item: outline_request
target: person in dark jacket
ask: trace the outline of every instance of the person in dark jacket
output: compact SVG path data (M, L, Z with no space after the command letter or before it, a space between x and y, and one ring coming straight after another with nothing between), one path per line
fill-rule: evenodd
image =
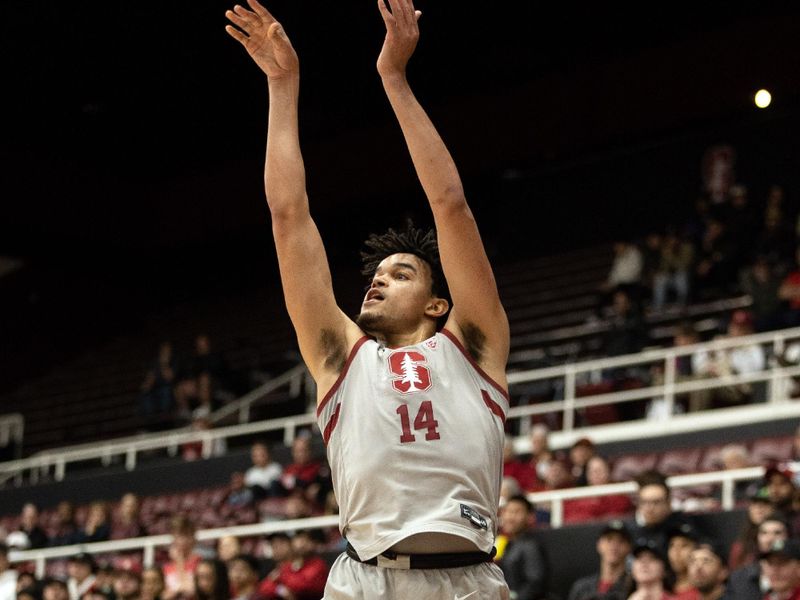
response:
M725 594L725 600L761 600L768 590L766 581L762 576L760 561L756 560L731 572ZM775 542L789 539L789 524L780 513L774 513L769 516L758 526L757 539L757 554L768 551Z
M626 600L630 592L631 583L629 574L627 570L627 558L632 548L632 541L630 531L622 520L612 520L607 523L600 532L596 545L597 552L600 557L600 568L598 572L576 580L571 589L567 600Z
M522 494L510 498L502 509L501 521L505 546L497 561L504 574L507 583L515 600L536 600L546 596L547 566L541 548L532 531L536 519L532 504Z
M636 541L642 539L654 542L663 554L667 554L670 533L685 524L691 524L690 519L682 513L673 511L671 507L671 494L664 475L656 471L648 471L637 476L637 482L639 487L636 498L636 504L635 525L632 532L633 537Z

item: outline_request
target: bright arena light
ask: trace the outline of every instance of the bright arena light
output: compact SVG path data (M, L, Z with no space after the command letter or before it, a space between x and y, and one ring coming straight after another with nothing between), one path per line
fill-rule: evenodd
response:
M769 106L771 102L771 96L770 92L765 89L761 89L756 92L754 100L757 107L760 108L765 108Z

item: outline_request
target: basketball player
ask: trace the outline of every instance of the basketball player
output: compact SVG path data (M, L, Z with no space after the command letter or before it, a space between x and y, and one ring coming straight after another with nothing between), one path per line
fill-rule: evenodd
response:
M372 279L355 322L336 305L326 254L318 230L310 215L298 135L299 66L297 56L282 26L255 0L248 0L250 10L238 5L226 13L228 33L240 42L267 76L270 97L265 182L286 305L297 334L300 351L319 389L317 417L326 445L340 511L340 529L349 542L348 551L335 561L327 582L325 599L416 598L451 600L508 598L508 589L498 567L491 562L496 529L504 434L503 423L508 406L505 369L509 346L509 328L485 251L452 157L406 81L406 67L418 40L418 12L410 0L379 0L387 35L376 65L386 93L400 125L434 217L436 233L409 228L370 237L364 257L365 272Z

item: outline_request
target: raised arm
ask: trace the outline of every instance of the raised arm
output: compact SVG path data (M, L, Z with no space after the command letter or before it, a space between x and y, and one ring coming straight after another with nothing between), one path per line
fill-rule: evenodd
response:
M255 0L247 0L251 10L237 5L225 15L236 27L226 25L226 31L243 45L251 57L267 76L269 92L269 116L265 171L265 185L286 305L297 334L300 350L309 369L321 389L327 389L343 364L347 350L359 333L357 326L339 309L335 301L327 257L319 232L310 214L305 185L305 171L299 143L298 124L299 66L297 56L283 28L268 11Z
M418 21L422 13L415 10L411 0L378 0L378 6L386 26L386 36L377 66L386 93L400 125L419 179L431 206L437 231L441 261L453 301L453 307L446 326L458 336L489 375L501 382L505 382L505 369L509 348L509 330L507 318L500 301L494 277L475 221L465 197L461 180L454 162L438 132L412 92L406 77L406 67L419 38Z

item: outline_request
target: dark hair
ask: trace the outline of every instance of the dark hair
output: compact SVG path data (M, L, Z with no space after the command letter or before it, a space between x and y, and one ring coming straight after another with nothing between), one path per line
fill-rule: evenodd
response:
M196 596L198 600L227 600L230 596L230 586L227 567L225 563L218 559L203 559L198 564L205 564L210 565L214 573L214 587L211 595L203 591L197 586L197 570L195 570L195 580Z
M532 503L527 499L527 497L521 494L520 494L509 497L505 504L509 504L512 502L518 502L524 505L528 513L534 512L534 507Z
M441 265L435 229L423 229L414 227L412 220L408 218L405 230L397 231L392 228L380 235L372 233L364 243L369 250L361 252L362 264L362 274L372 277L381 261L394 254L401 253L412 254L429 265L431 271L432 281L431 292L436 296L450 301L450 294Z
M242 553L233 557L229 562L230 563L237 561L243 562L257 575L259 574L260 566L259 562L256 558L248 554Z
M671 495L671 491L667 483L666 476L657 470L650 470L640 473L635 479L635 480L640 490L644 487L652 485L662 487L665 491L668 499Z

